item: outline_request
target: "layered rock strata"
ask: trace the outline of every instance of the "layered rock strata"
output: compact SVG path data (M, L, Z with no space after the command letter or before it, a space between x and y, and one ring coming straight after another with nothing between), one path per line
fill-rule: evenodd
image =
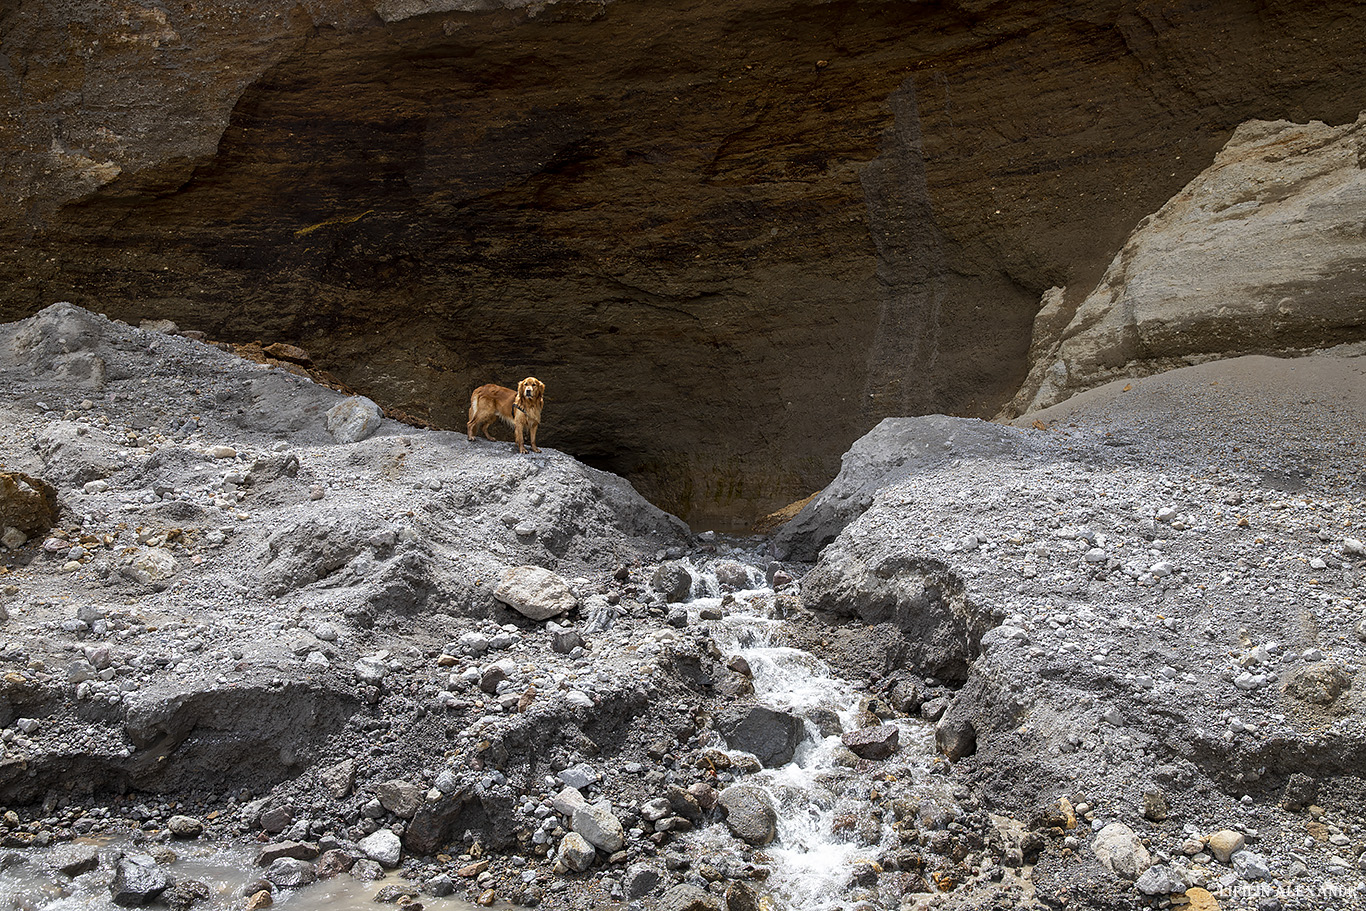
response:
M0 318L23 316L68 299L131 321L163 317L227 341L290 342L374 400L444 426L460 426L470 388L534 374L549 382L546 442L629 478L658 504L701 523L721 514L760 514L824 485L850 443L884 416L932 412L989 415L1009 401L1026 373L1030 331L1041 294L1054 285L1084 297L1134 226L1206 167L1237 125L1252 118L1351 122L1366 88L1365 13L1359 3L1149 4L1104 0L1075 4L894 4L751 0L714 7L650 3L243 2L165 7L49 1L1 12L0 143Z

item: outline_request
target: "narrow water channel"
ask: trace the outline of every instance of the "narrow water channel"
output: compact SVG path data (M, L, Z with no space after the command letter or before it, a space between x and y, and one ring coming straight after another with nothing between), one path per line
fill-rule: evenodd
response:
M771 708L787 711L804 719L806 735L788 764L760 771L743 780L765 789L777 811L777 838L762 853L772 872L763 886L783 911L825 911L850 905L850 884L859 865L875 864L880 854L896 847L898 836L872 805L878 786L876 778L854 768L839 733L856 729L866 695L850 682L836 676L822 659L807 652L780 644L784 620L773 616L774 593L764 582L762 574L751 567L751 589L736 592L724 599L723 618L714 628L713 639L727 658L742 657L751 671L756 701ZM901 743L894 761L898 775L914 777L913 791L928 794L943 790L943 782L928 775L935 758L932 726L917 719L897 719ZM714 572L694 570L694 594L689 609L721 608L723 600ZM698 831L692 838L704 853L721 828ZM849 826L851 813L861 817L861 824ZM711 745L726 748L718 734ZM907 782L901 781L898 788L905 794ZM839 725L828 723L833 714Z

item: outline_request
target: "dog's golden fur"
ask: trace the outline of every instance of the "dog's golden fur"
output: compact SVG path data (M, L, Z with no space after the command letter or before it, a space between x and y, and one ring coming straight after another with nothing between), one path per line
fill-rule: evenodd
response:
M475 389L471 394L467 430L468 440L473 441L481 429L487 439L493 440L488 431L494 420L500 419L514 429L519 454L526 451L523 444L524 434L528 436L532 452L541 452L535 442L543 408L545 384L534 377L527 377L519 383L517 389L510 389L493 384L486 384Z

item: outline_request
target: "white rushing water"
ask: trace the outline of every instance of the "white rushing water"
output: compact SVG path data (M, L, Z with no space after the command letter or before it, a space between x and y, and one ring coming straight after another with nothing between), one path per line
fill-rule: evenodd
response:
M825 737L811 716L820 709L838 715L841 730L853 730L865 695L851 683L835 676L824 660L799 649L775 644L784 621L769 616L773 595L756 572L750 577L753 588L733 593L725 604L726 616L716 626L713 639L724 654L743 658L751 669L756 701L769 707L788 711L806 719L806 735L788 764L745 777L743 781L766 789L777 811L777 838L762 851L772 871L764 887L778 902L782 911L823 911L847 904L846 888L856 863L876 860L882 845L869 845L840 825L841 801L860 791L867 792L872 783L840 762L848 755L837 733ZM901 720L898 766L925 767L933 758L933 730L928 724L910 720ZM694 599L687 605L698 610L723 605L715 575L695 572ZM714 836L705 830L694 837L703 846ZM896 837L884 826L882 840Z

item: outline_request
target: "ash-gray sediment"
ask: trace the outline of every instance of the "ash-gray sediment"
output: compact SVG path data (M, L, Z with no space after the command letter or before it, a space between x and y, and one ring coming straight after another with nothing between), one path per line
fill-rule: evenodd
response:
M662 907L747 907L781 879L762 804L739 791L763 766L725 743L764 743L769 763L786 763L792 742L849 732L830 708L793 716L754 703L753 670L717 646L722 623L746 609L866 691L860 710L816 800L856 856L827 907L1155 907L1175 895L1228 907L1349 907L1360 901L1363 642L1366 589L1363 368L1359 359L1238 359L1094 391L1011 427L941 417L889 420L858 443L841 476L771 543L785 563L769 564L767 544L696 537L618 480L554 451L519 457L511 446L381 422L357 442L338 443L327 414L348 398L283 370L248 363L188 338L121 325L65 304L0 329L0 467L54 484L61 512L52 530L7 536L0 578L0 851L24 852L102 831L258 844L272 889L313 875L388 876L416 891L577 910L615 901ZM887 735L895 723L935 724L938 757ZM741 825L740 806L754 808L759 826Z

